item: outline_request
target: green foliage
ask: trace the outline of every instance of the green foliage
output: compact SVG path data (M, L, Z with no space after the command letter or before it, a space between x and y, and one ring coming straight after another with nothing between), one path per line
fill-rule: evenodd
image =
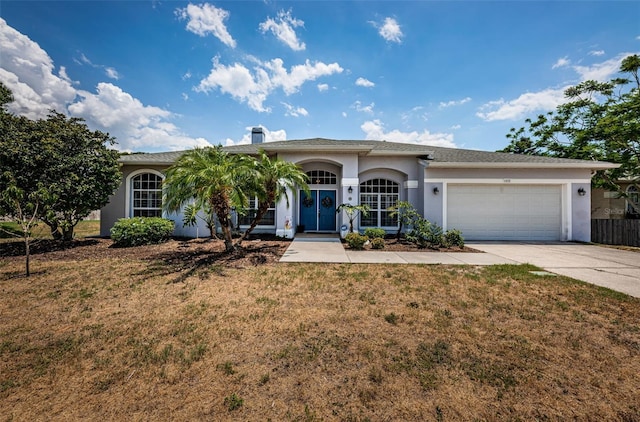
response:
M384 238L386 234L385 230L381 228L377 228L369 227L364 230L364 235L370 238L371 239L380 238Z
M403 228L407 227L412 226L415 221L421 218L421 217L417 210L407 201L399 201L393 206L388 209L390 212L389 216L393 218L397 218L399 225L398 230L396 236L399 239L401 235Z
M242 407L244 400L239 396L235 393L233 393L229 396L224 398L224 403L227 408L229 411L233 411Z
M185 153L172 166L167 169L166 176L163 186L163 207L170 212L176 212L182 209L186 204L193 204L194 210L202 210L208 215L207 219L213 220L214 213L220 225L224 238L226 251L230 251L234 249L232 237L232 209L237 208L242 209L247 201L247 189L250 185L252 162L246 155L231 155L224 151L220 145L216 147L198 148ZM211 234L212 238L215 234L212 230Z
M621 63L620 71L630 78L615 78L607 82L588 80L567 89L564 94L568 101L557 107L555 111L539 116L535 119L525 119L526 127L512 128L507 136L511 143L502 152L591 160L603 160L620 164L619 168L597 172L593 179L594 185L617 192L621 197L628 198L627 189L619 185L620 180L630 180L635 187L640 190L640 55L628 55ZM640 204L631 203L637 213L640 213Z
M383 238L377 237L372 239L371 240L371 245L372 249L378 249L376 250L383 249L384 249L385 245L385 242Z
M415 220L411 229L406 235L406 239L422 248L436 248L442 245L442 240L443 232L441 227L423 218Z
M364 236L356 232L350 232L345 236L345 240L351 249L358 250L363 250L365 243L370 239L366 236Z
M268 210L271 204L278 201L284 197L288 208L290 206L287 191L297 192L300 188L307 193L310 192L308 186L306 173L297 165L277 157L270 157L264 150L260 150L258 159L251 158L251 163L252 169L248 179L250 183L248 188L252 195L258 197L258 207L251 223L238 242L242 242L253 230L259 223Z
M450 229L445 232L442 237L442 245L445 247L449 247L456 246L460 248L464 248L464 239L460 230L454 229Z
M368 216L370 208L369 206L365 204L355 205L347 203L343 203L338 206L336 212L338 213L344 211L349 219L349 231L352 232L354 231L354 226L353 224L358 215L360 214L364 217Z
M122 247L128 247L152 244L161 243L170 239L174 229L174 225L173 221L157 217L135 217L133 218L126 218L118 220L111 229L111 236L115 246Z
M90 131L82 119L76 118L68 118L62 114L52 111L46 120L33 121L8 114L2 108L0 127L0 191L6 191L10 183L14 184L28 196L42 188L46 189L48 195L56 200L42 203L37 216L50 227L52 235L55 239L72 240L74 227L91 212L104 206L121 181L118 161L119 155L117 151L107 148L116 141L107 134L97 131ZM0 206L0 214L10 214L12 209L5 204Z

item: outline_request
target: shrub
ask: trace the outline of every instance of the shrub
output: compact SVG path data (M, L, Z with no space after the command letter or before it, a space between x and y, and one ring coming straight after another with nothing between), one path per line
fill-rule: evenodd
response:
M371 228L366 228L364 232L364 235L371 239L382 238L384 238L386 234L385 230L381 228L377 228L369 227Z
M128 247L149 244L161 243L168 240L172 235L174 228L174 223L173 221L157 217L135 217L121 219L117 221L111 230L111 236L115 246L122 247Z
M464 248L464 239L460 230L452 229L446 231L442 237L442 242L443 246L448 247L457 246L460 248Z
M377 237L372 239L371 240L371 245L372 249L384 249L385 245L385 242L383 238Z
M367 236L364 236L356 232L352 232L345 235L345 240L351 249L360 250L364 249L365 243L369 240Z
M406 235L406 239L422 248L428 247L432 248L436 248L442 245L442 237L443 235L442 228L436 224L429 221L423 218L419 218L414 222L411 230Z

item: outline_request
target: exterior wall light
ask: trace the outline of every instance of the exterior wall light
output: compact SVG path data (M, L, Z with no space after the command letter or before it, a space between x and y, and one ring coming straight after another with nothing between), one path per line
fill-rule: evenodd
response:
M439 189L437 186L433 188L433 194L436 195L439 193Z
M353 193L353 189L352 186L349 186L347 191L348 191L349 194L352 194Z
M586 192L584 188L582 187L580 187L577 192L579 196L585 196L586 194Z

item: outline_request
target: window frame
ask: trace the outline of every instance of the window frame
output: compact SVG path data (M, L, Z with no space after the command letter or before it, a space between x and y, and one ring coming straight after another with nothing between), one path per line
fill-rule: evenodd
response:
M367 180L359 184L359 203L362 205L366 204L370 206L368 217L360 216L360 227L376 227L390 229L396 229L400 226L397 217L393 218L388 216L389 213L388 208L396 204L400 200L400 183L390 179L380 177ZM390 219L395 221L393 225L383 224L384 223L389 223ZM375 208L370 205L375 203ZM379 183L384 180L384 184Z
M238 227L243 227L245 228L250 226L253 217L249 217L254 213L257 212L257 206L259 202L257 196L249 198L248 208L247 206L246 210L246 214L243 216L238 214ZM256 227L272 228L276 226L276 211L277 207L274 201L269 207L263 218L260 222L264 221L265 217L271 212L273 213L273 224L263 224L259 223Z
M144 209L160 211L158 217L163 217L164 213L162 207L162 184L165 180L165 176L162 172L152 169L140 169L130 173L126 179L125 206L125 215L128 219L134 217L136 210ZM143 208L134 206L135 197L135 192L143 190L141 189L137 189L133 186L135 179L145 174L152 174L160 179L160 185L159 189L149 190L148 188L146 192L153 191L159 192L160 196L160 208L151 207Z

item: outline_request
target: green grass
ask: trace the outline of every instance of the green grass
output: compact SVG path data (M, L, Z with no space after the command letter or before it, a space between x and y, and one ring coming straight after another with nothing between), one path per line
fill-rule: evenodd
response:
M74 230L74 237L80 239L93 236L98 236L100 233L100 220L86 220L84 221L80 221ZM21 238L22 232L19 225L14 222L0 222L0 239L8 239L12 241ZM49 227L43 223L39 223L32 232L32 236L37 239L52 239Z

